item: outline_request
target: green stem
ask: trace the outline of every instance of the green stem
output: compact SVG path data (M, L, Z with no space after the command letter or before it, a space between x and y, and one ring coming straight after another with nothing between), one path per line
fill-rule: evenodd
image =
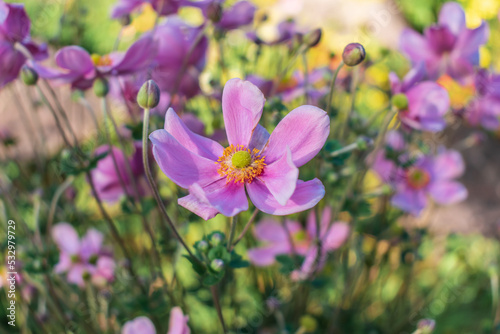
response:
M351 91L352 99L351 105L350 107L345 114L341 122L339 122L339 127L338 131L339 135L339 139L342 141L344 139L345 131L349 124L349 120L354 109L355 105L356 90L357 86L359 71L359 67L356 67L353 72L353 73L350 90Z
M327 106L325 111L331 116L331 108L333 97L334 90L337 77L340 70L344 65L344 63L342 60L334 73L330 86L330 89L327 101Z
M246 224L242 231L236 240L235 240L230 249L231 252L237 244L242 240L245 235L255 219L259 211L256 207L250 218Z
M218 316L220 322L223 330L223 333L227 333L227 329L225 324L223 316L222 311L220 304L219 297L217 291L217 286L215 285L211 285L210 288L212 295L214 303Z
M230 217L230 231L229 238L227 244L227 249L229 252L232 248L232 245L235 234L237 220L236 216L232 216L234 217Z

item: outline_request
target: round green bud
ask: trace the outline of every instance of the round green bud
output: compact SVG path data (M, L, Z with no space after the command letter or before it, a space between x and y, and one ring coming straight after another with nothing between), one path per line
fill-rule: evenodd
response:
M399 110L406 110L408 107L408 99L406 95L402 93L400 93L393 96L391 101L394 107L395 107Z
M317 328L318 325L316 319L313 317L309 315L305 315L300 318L300 324L303 329L305 329L306 332L315 332Z
M94 255L91 256L88 261L90 264L95 265L97 263L98 257L98 256L94 254Z
M215 259L211 261L210 266L211 269L217 272L221 272L224 268L224 261L220 259Z
M200 251L201 252L206 252L208 250L209 246L209 244L204 240L202 240L196 243L196 249Z
M21 70L20 75L21 78L24 83L29 86L36 85L36 84L38 80L38 75L36 71L32 68L26 65L24 65Z
M82 275L83 280L87 281L90 280L91 276L91 274L87 271L85 271Z
M364 137L359 137L356 142L358 149L362 151L366 150L368 147L369 146L373 145L373 141L371 138L362 136Z
M216 246L220 246L218 245L222 244L224 238L223 237L220 233L213 233L210 239L211 244L216 247Z
M342 56L344 64L348 66L355 66L359 64L365 59L366 55L365 49L364 48L361 44L357 43L349 43L344 49Z
M137 98L137 104L144 109L148 109L155 108L159 104L160 98L160 90L157 84L153 80L149 80L143 84L138 93Z
M109 90L109 85L106 79L102 78L98 78L94 81L93 88L94 92L97 97L104 97L108 94Z
M221 3L217 1L213 1L208 5L206 14L209 20L210 20L214 23L218 23L221 20L222 16L222 7Z

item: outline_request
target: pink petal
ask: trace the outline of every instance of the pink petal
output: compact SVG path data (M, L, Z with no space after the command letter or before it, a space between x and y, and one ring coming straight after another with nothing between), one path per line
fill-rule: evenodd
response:
M266 156L266 163L269 164L282 157L288 145L291 151L293 162L297 168L311 160L322 148L330 132L330 120L326 112L317 107L305 105L292 110L289 114L282 119L270 136L269 143L263 154Z
M228 81L224 87L222 99L222 106L225 126L229 144L246 146L249 144L252 134L260 119L265 101L263 94L256 86L249 82L236 78Z
M403 186L398 189L396 193L393 197L391 201L392 205L399 208L404 211L413 214L411 215L419 216L421 212L427 205L427 199L423 191L416 191L411 189Z
M82 73L87 73L94 69L94 65L87 51L79 46L68 46L64 47L57 52L55 56L55 60L58 66L65 69L69 70L73 72Z
M178 199L178 204L190 211L196 214L205 220L208 220L213 218L220 212L212 206L205 198L200 198L192 194L186 196Z
M451 204L459 202L467 198L468 194L467 190L461 183L452 181L443 181L432 184L429 189L429 192L434 201L440 204Z
M448 52L452 50L457 39L457 36L452 33L446 26L431 26L425 30L425 34L427 41L429 45L436 53L440 55L445 52Z
M281 158L270 164L265 169L264 174L259 177L260 181L262 181L270 192L278 202L281 205L285 205L293 194L294 193L299 173L298 169L294 164L292 160L292 155L290 149L287 147L285 152Z
M113 66L113 74L128 74L143 70L150 66L152 61L156 55L157 51L156 44L151 36L148 36L141 38L132 44L120 61Z
M256 180L250 184L247 184L246 188L251 200L258 209L266 213L276 215L286 215L299 212L304 211L313 207L324 197L325 193L324 187L319 179L315 179L305 182L298 179L295 191L285 206L281 206L267 188L264 183Z
M426 61L435 54L424 37L415 31L410 29L405 29L401 35L400 40L400 48L402 52L406 55L415 63Z
M467 29L461 33L457 41L454 51L459 55L463 57L467 58L473 61L473 65L478 65L479 58L477 54L480 47L485 44L488 40L489 34L489 29L488 24L484 21L482 21L481 25L474 29Z
M73 283L79 286L79 287L83 287L85 284L85 282L83 278L84 273L90 272L90 268L87 266L79 264L77 264L72 266L67 275L67 278L68 282Z
M208 203L222 214L231 217L243 211L248 210L248 201L245 193L243 184L231 182L227 182L226 178L222 178L206 186L202 187L198 184L192 185L189 189L190 193L196 197L203 203Z
M69 253L61 252L59 256L59 261L54 268L54 272L56 273L60 273L68 271L71 268L72 264L71 258Z
M267 143L270 137L270 135L268 131L263 127L261 125L257 125L252 135L250 142L248 146L250 150L254 149L255 148L259 150L263 149Z
M29 38L30 30L30 20L24 8L23 4L14 4L7 4L8 11L4 11L4 15L6 15L5 20L0 20L0 32L6 35L6 39L11 40L15 42L22 42L24 39Z
M100 256L96 264L97 268L97 270L93 276L98 276L103 278L107 281L112 281L114 278L114 272L116 265L115 261L110 257L106 256Z
M328 206L324 208L320 218L321 219L320 224L320 238L323 238L325 235L329 224L332 218L332 209ZM316 210L311 210L308 216L307 221L307 226L306 226L308 234L311 238L311 239L315 239L317 237L316 220Z
M80 251L80 255L82 259L87 260L93 255L97 255L100 251L104 237L102 233L94 229L89 229L86 234L82 237Z
M446 26L451 30L456 37L464 30L466 26L466 22L465 13L462 7L458 3L450 2L446 2L442 7L440 11L438 21L440 25Z
M434 176L439 179L450 179L458 177L462 175L465 169L465 165L461 155L458 151L453 150L449 150L442 153L435 157L434 161L433 172Z
M281 242L287 242L288 238L287 234L281 223L273 219L265 218L257 224L254 228L254 234L257 239L262 241Z
M169 328L167 334L190 334L190 330L188 326L188 323L189 317L184 315L180 307L173 307L170 313Z
M288 242L282 242L278 243L271 244L267 246L250 249L248 251L248 255L250 262L257 266L267 266L271 265L275 263L275 258L277 255L290 253L290 249Z
M152 322L149 318L142 316L134 319L130 321L126 322L122 329L122 334L156 334L156 330L153 323Z
M179 117L171 107L166 113L164 129L169 133L183 146L190 151L205 158L215 161L223 154L223 147L215 141L192 132Z
M347 223L341 222L335 222L330 228L327 233L323 240L323 245L325 249L331 251L340 248L347 240L349 236L350 232L350 227Z
M198 183L203 186L219 178L217 171L217 166L214 161L198 155L190 151L180 143L169 133L162 129L152 132L149 137L153 144L153 155L160 168L168 178L181 187L187 188L193 184Z
M57 244L61 251L71 255L77 254L80 249L80 241L78 235L76 231L70 224L66 223L59 223L53 227L51 233L54 240L56 244Z

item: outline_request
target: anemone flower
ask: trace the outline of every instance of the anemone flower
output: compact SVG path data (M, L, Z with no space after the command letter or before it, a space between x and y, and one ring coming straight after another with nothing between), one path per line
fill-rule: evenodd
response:
M474 99L466 106L465 117L470 124L475 126L479 125L486 129L494 131L500 127L500 75L492 73L485 69L481 69L476 75L475 80L476 94Z
M74 228L69 223L58 223L52 229L52 236L60 251L60 256L59 261L55 268L56 273L66 272L68 282L76 284L81 287L85 285L85 280L87 276L95 285L101 286L114 279L114 275L115 263L109 251L103 248L102 244L103 240L103 234L94 229L89 229L85 235L80 239Z
M141 316L134 319L125 323L122 329L122 334L156 334L156 330L151 320L145 316ZM190 334L191 332L188 324L189 317L184 315L180 307L173 307L170 313L169 328L167 334Z
M454 2L449 2L444 4L439 14L438 24L432 26L425 29L423 36L415 31L407 28L402 34L400 40L400 47L402 52L415 64L424 62L427 74L430 79L436 79L441 75L445 73L455 79L463 79L473 74L475 66L479 65L479 47L487 42L488 36L488 25L483 21L479 27L475 29L467 29L466 23L465 13L460 5Z
M404 94L407 101L407 106L400 111L398 115L401 121L404 125L413 129L424 131L437 132L443 130L447 124L444 117L450 106L450 101L449 96L446 90L435 82L427 81L421 81L425 74L423 64L420 63L408 73L402 81L393 73L390 74L391 89L393 94Z
M265 99L261 91L252 83L235 78L228 81L225 86L222 98L223 115L229 146L225 148L213 140L199 136L190 131L172 109L167 110L164 129L154 131L150 136L153 146L153 154L163 173L179 186L189 190L189 195L179 199L178 203L206 220L210 219L219 213L228 216L233 216L248 209L248 202L245 189L253 203L260 211L276 215L286 215L306 210L316 205L326 192L318 178L305 182L298 179L298 168L313 158L322 148L329 134L330 122L326 112L314 106L301 106L291 111L276 127L272 134L258 124L263 110Z
M15 48L15 44L19 43L31 53L35 60L42 60L48 57L47 49L45 44L38 45L31 41L30 34L30 28L31 22L24 9L24 5L20 4L9 4L0 0L0 88L17 78L22 67L27 60L24 54Z

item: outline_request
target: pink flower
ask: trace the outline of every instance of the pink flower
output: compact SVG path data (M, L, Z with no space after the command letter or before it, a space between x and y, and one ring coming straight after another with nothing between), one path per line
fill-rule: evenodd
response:
M443 130L447 124L444 117L448 110L450 105L450 101L447 91L437 83L429 81L419 82L425 76L423 64L419 64L407 74L401 82L394 72L390 74L391 89L393 94L405 94L408 101L408 105L406 109L399 112L399 117L402 123L406 126L417 130L435 132Z
M466 106L465 117L470 124L476 126L480 125L486 129L494 131L500 126L500 75L491 73L488 70L482 69L476 75L475 79L476 95L474 99Z
M320 224L320 231L321 249L320 260L317 262L318 250L316 240L317 235L316 226L316 218L313 210L308 216L306 230L303 229L300 223L293 221L285 220L285 224L286 228L278 221L271 219L262 220L255 228L254 233L257 239L264 242L264 246L256 248L250 249L248 253L249 258L252 263L258 266L267 266L275 263L275 256L283 254L293 254L293 250L299 255L305 256L305 259L300 269L296 270L292 273L292 279L298 280L302 280L307 278L316 271L321 269L325 265L327 253L336 249L342 246L349 236L350 230L349 226L343 222L335 222L328 229L331 219L331 209L327 207L323 211Z
M400 46L403 53L409 57L414 64L424 62L427 74L430 79L436 79L441 75L445 73L456 79L462 79L473 74L474 69L479 63L479 47L487 42L488 36L488 25L483 21L479 27L475 29L470 29L466 28L466 23L465 14L462 8L459 4L453 2L449 2L444 4L439 14L438 24L432 26L425 29L423 36L413 30L407 29L402 33L400 40Z
M98 231L90 228L81 240L73 227L67 223L59 223L52 228L52 237L60 250L60 256L59 261L55 268L55 273L67 273L67 278L68 282L76 284L81 287L86 283L84 277L88 275L92 282L98 286L102 286L114 279L114 275L115 263L109 252L102 247L103 235Z
M122 334L156 334L156 330L151 320L146 317L142 316L136 318L133 320L126 322L122 329ZM189 317L184 315L180 307L173 307L170 313L169 328L167 334L190 334L191 332L188 326Z
M263 95L255 85L239 79L232 79L227 82L223 92L222 103L223 114L229 146L225 148L213 140L196 135L187 128L172 109L167 111L164 129L155 131L150 136L153 146L153 154L162 171L175 183L181 187L189 189L189 195L179 199L177 203L207 220L220 213L226 216L233 216L248 209L248 202L245 189L255 206L264 212L276 215L286 215L306 210L316 205L326 193L322 184L318 179L304 182L298 179L298 168L313 158L322 148L329 134L329 116L322 110L313 106L301 106L291 111L277 126L271 136L259 123L265 100Z

